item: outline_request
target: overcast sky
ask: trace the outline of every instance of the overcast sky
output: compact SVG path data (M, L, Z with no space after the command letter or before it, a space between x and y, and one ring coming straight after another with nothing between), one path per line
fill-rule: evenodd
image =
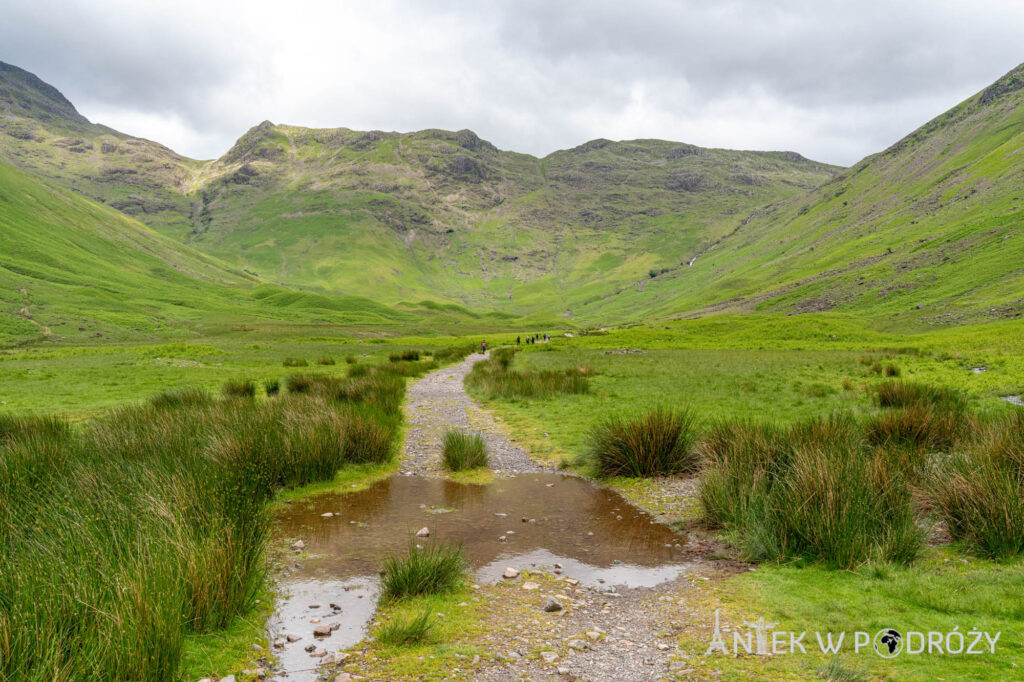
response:
M0 59L27 69L61 90L85 116L128 133L157 140L190 157L210 158L222 155L245 130L263 120L307 126L408 131L428 128L471 129L502 148L542 155L595 138L662 138L718 147L795 150L819 160L846 165L883 148L1024 61L1024 3L999 1L749 0L735 1L552 0L373 2L161 0L0 0Z

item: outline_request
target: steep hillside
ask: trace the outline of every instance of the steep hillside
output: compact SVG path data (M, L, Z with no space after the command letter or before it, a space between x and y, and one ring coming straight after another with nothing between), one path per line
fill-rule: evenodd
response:
M829 310L856 312L884 320L893 325L945 324L1020 316L1024 310L1024 69L1022 65L979 93L919 128L881 153L866 158L818 189L757 212L750 220L734 222L734 232L688 267L677 268L654 279L642 293L625 289L612 299L592 300L583 311L601 311L625 318L637 309L689 315L731 311L778 311L790 313Z
M256 322L287 322L382 325L411 324L434 312L416 308L403 312L357 297L326 297L261 285L252 277L163 236L112 209L46 183L24 172L0 163L0 346L38 340L106 338L143 339L195 328Z
M470 131L427 130L409 134L309 129L263 122L244 135L223 157L210 163L188 160L159 145L89 123L57 90L18 68L0 64L0 158L119 209L171 237L277 283L305 287L327 294L364 295L389 303L430 300L492 310L572 315L589 298L603 297L626 285L643 287L649 272L677 266L721 237L757 207L797 194L830 179L838 169L790 153L728 151L654 140L619 142L598 140L541 158L499 150Z
M189 181L200 163L181 156L157 143L127 135L101 125L92 124L58 91L35 76L17 67L0 62L0 162L25 169L119 210L159 229L175 230L187 225L192 208L187 194Z
M202 169L195 183L200 206L192 233L183 237L194 246L271 279L329 291L368 295L389 302L425 297L456 301L473 307L520 311L556 311L568 315L583 298L646 279L650 270L678 265L715 240L756 207L810 188L831 177L835 169L792 154L714 150L654 140L615 143L600 139L541 159L499 150L471 132L430 130L407 134L309 129L263 123L249 131L225 156Z

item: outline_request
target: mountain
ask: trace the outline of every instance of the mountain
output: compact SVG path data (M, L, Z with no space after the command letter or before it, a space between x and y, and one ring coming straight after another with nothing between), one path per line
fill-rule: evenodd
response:
M642 293L627 288L608 298L589 302L582 312L597 308L609 316L626 318L637 308L661 315L687 316L754 311L793 313L827 311L854 313L896 326L951 324L1021 316L1024 311L1024 64L980 92L932 120L878 154L867 157L814 190L757 211L688 267L677 267L651 281Z
M0 346L44 340L145 339L253 323L328 324L385 328L398 325L407 330L437 328L456 323L484 328L509 324L504 320L457 309L415 305L398 310L361 297L323 296L263 284L254 277L165 237L119 212L9 166L0 164Z
M53 88L14 66L0 69L0 158L132 215L162 233L269 281L322 293L370 296L389 305L424 300L516 313L559 313L571 319L578 306L627 286L643 287L650 273L677 266L722 237L758 207L798 194L829 180L839 169L787 152L751 152L711 149L657 140L595 141L541 158L499 150L470 131L428 130L405 134L339 129L321 130L263 123L246 132L224 156L208 163L187 159L157 144L89 123Z

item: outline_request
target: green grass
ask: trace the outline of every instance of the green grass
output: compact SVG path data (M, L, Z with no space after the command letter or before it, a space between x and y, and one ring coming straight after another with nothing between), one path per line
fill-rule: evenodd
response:
M442 462L449 471L456 472L486 467L488 460L485 442L481 435L451 430L447 430L442 437Z
M687 411L674 411L663 408L657 408L649 412L628 417L612 418L596 426L590 436L590 447L586 456L588 464L599 477L646 477L696 472L699 467L699 460L695 450L698 428L692 413Z
M433 627L432 617L430 611L425 611L408 620L395 618L383 624L376 632L375 640L386 646L404 646L412 644L419 644L427 642Z
M6 598L0 606L0 677L15 679L168 679L180 668L186 639L232 628L252 610L264 586L269 519L266 511L276 489L331 481L345 465L391 460L399 417L396 400L378 401L339 401L324 392L291 395L271 401L215 400L196 390L163 393L148 404L128 407L78 429L68 429L55 419L5 418L0 454L0 589ZM374 388L402 392L402 387L384 381Z
M390 601L417 596L448 593L457 589L464 583L466 570L466 560L460 547L437 544L432 544L422 549L412 546L406 555L388 557L384 562L381 581L382 589L381 600Z

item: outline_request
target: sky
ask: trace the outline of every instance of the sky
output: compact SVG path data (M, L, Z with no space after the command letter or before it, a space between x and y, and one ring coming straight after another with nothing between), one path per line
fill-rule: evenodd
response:
M845 166L882 149L1024 62L1024 3L998 0L865 0L834 2L827 0L618 0L316 1L120 0L0 0L0 60L22 67L60 89L88 119L131 134L156 140L189 157L220 157L249 128L264 120L303 126L408 131L427 128L470 129L502 148L541 156L594 139L661 138L712 147L797 151L810 158Z

